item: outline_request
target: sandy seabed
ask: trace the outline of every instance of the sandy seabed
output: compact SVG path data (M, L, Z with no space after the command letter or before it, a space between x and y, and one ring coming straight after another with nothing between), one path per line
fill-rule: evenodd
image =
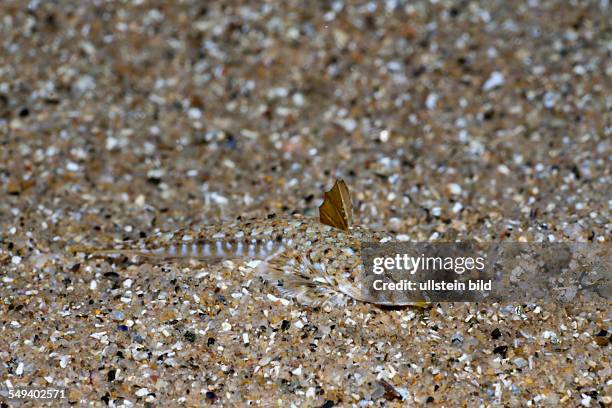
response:
M389 309L353 302L344 307L308 308L282 296L255 276L248 262L228 261L215 264L140 261L83 256L65 250L74 244L106 246L150 236L156 229L168 231L272 214L316 216L322 196L336 177L343 177L352 189L356 223L405 239L447 241L470 238L511 241L610 242L611 75L610 8L607 1L389 2L182 2L172 5L154 2L1 2L0 12L0 386L67 387L67 398L47 405L138 406L386 406L610 406L610 304L493 304L441 303L427 309ZM1 407L18 404L0 393Z

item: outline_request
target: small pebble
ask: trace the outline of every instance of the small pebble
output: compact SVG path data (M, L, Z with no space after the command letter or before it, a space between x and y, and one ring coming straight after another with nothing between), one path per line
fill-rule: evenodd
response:
M70 361L70 356L65 356L67 355L63 356L62 356L60 360L60 367L62 368L66 368L68 365L69 359Z
M116 321L122 321L125 319L125 315L123 312L119 311L113 311L111 314L111 318Z
M528 364L527 360L524 359L519 357L512 360L515 366L520 369L524 368Z
M463 343L463 335L462 337L461 333L455 333L451 338L451 343L454 345L458 345L462 343Z
M433 110L437 107L436 106L438 99L438 95L434 93L431 93L427 96L426 101L426 105L427 109L432 110Z
M460 185L455 183L452 183L448 185L448 188L451 194L456 195L457 195L461 194L462 190L461 186Z
M495 88L499 87L504 84L505 80L505 79L504 75L500 72L498 71L494 71L483 85L483 90L485 91L489 91Z

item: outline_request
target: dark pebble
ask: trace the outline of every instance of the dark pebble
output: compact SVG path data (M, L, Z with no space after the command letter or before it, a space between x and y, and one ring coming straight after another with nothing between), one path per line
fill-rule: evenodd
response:
M401 394L400 394L394 386L385 380L378 381L382 387L384 391L383 397L387 400L391 401L396 400L401 400L402 398Z
M330 400L326 400L324 404L320 406L322 407L320 408L330 408L334 406L335 404L334 402Z
M499 339L501 336L501 330L500 332L499 328L495 328L491 333L491 337L494 339Z
M287 320L283 320L281 324L281 329L285 331L285 330L289 329L291 325L289 321Z
M498 354L503 357L501 358L506 358L508 347L509 346L504 345L503 346L499 346L494 348L493 351L496 354Z
M206 399L207 399L213 402L217 400L218 398L215 393L211 391L207 391L206 394Z
M237 144L238 144L236 137L231 134L228 134L225 141L225 144L227 148L233 150L237 148Z
M190 331L187 331L184 336L189 342L195 342L196 338L196 334Z
M595 340L596 344L597 344L602 347L604 347L608 345L609 343L609 339L605 337L600 336L596 336L594 340Z

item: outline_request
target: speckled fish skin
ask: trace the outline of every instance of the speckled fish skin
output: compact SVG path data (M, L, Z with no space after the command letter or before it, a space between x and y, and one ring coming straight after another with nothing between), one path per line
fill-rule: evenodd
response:
M327 303L344 304L347 296L360 301L390 305L400 305L392 299L381 302L365 297L360 285L363 268L361 257L361 242L373 241L377 242L384 238L385 234L357 226L345 231L320 223L318 219L296 216L288 218L276 217L270 219L238 221L224 225L206 227L196 231L181 230L171 233L160 232L128 247L102 251L98 253L134 255L162 259L191 259L198 260L233 259L259 259L263 261L257 272L276 286L282 294L296 298L300 303L315 306Z

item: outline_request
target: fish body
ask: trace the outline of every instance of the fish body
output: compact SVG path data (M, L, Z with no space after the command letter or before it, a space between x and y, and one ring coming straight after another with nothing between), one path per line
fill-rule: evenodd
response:
M170 233L157 233L146 239L119 248L100 250L85 248L72 248L72 250L102 255L133 255L161 259L187 259L208 261L223 259L259 259L263 261L258 269L260 275L275 285L282 294L294 297L302 304L317 306L328 303L337 305L344 304L347 298L384 305L408 305L425 306L421 303L406 303L398 298L375 299L364 290L363 281L364 267L361 256L362 242L380 242L387 235L352 224L352 207L349 189L342 179L338 179L331 190L325 193L325 199L321 206L319 219L296 216L286 218L271 216L264 220L237 221L230 224L206 227L196 231L182 230Z
M180 230L170 233L160 232L140 241L132 242L120 247L102 250L73 248L73 251L89 252L95 255L115 255L138 256L163 260L192 260L211 261L225 259L258 259L262 261L257 272L277 287L282 294L296 298L300 303L313 306L344 303L348 297L361 301L378 303L364 294L361 284L364 268L361 257L362 242L379 242L385 234L357 226L344 230L320 223L318 219L299 216L288 217L275 217L270 219L238 221L228 224L205 227L198 230ZM383 304L395 304L392 302L383 302Z
M371 238L376 235L365 229L357 227L347 232L319 223L316 219L297 215L288 218L278 217L262 220L255 219L204 227L197 230L180 230L173 232L158 232L142 240L128 243L114 249L104 250L92 250L86 252L113 254L129 254L170 259L177 258L202 260L239 258L264 259L283 250L290 250L311 254L323 251L332 252L336 250L349 251L345 248L352 248L358 246L362 240Z

